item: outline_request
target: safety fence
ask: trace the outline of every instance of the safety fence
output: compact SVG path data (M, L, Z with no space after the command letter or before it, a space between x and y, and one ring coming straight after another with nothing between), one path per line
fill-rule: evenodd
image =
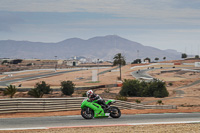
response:
M93 89L91 90L95 89L104 88L116 87L119 85L117 84L106 84L102 85L97 85L83 86L75 86L75 89L73 90L88 90ZM30 87L29 88L25 87L17 87L17 91L20 92L26 92L32 90L30 89L34 89ZM54 87L52 88L51 88L54 92L61 91L60 87ZM0 91L4 91L7 87L5 86L0 86Z
M0 113L18 113L37 112L46 112L59 111L80 110L80 108L81 104L84 99L84 97L77 97L73 98L25 98L5 99L0 99ZM175 109L178 107L171 105L146 105L133 103L124 101L116 100L116 103L114 103L114 106L116 106L121 109Z

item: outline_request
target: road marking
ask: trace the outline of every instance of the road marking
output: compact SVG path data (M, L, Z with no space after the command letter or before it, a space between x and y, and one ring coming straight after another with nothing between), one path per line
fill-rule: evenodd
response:
M154 125L159 124L180 124L195 123L200 123L200 121L178 121L176 122L158 122L144 123L134 123L120 124L103 125L88 125L74 126L70 126L56 127L48 127L49 129L62 128L79 128L94 127L105 127L120 126L124 126L139 125L152 125L156 124Z
M127 124L113 124L109 125L86 125L74 126L70 126L56 127L46 127L49 129L64 128L80 128L93 127L106 127L119 126L130 126Z
M65 117L81 117L81 115L72 115L70 116L71 115Z
M176 121L174 122L157 122L143 123L129 123L126 125L148 125L161 124L181 124L194 123L200 123L200 121Z
M125 126L140 125L152 125L156 124L154 125L163 124L183 124L196 123L200 123L200 121L177 121L173 122L158 122L142 123L135 123L119 124L103 125L88 125L72 126L66 126L58 127L60 126L56 127L38 127L22 128L8 128L0 129L0 131L11 130L26 130L41 129L54 129L69 128L79 128L94 127L106 127L121 126Z
M50 129L46 127L31 127L33 128L29 127L31 128L6 128L0 129L1 130L26 130L39 129Z

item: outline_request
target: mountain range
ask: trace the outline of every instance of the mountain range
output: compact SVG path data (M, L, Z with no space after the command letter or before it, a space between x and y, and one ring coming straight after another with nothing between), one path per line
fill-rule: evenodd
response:
M74 56L82 56L93 59L113 60L114 55L118 53L122 53L125 57L127 61L132 61L138 58L143 59L147 57L151 58L153 61L157 56L161 60L164 56L168 60L180 59L181 54L175 50L169 49L171 50L161 50L157 48L142 45L142 44L120 37L116 35L110 35L106 36L101 36L95 37L85 40L78 38L73 38L67 39L63 41L55 43L49 43L35 42L25 41L3 40L0 41L0 58L29 59L34 59L32 58L41 59L55 59L55 56L57 56L57 59L67 59Z

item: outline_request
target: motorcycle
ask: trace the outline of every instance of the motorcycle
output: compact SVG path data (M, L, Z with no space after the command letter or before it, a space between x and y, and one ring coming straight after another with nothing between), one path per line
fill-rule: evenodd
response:
M115 100L109 100L105 103L111 107L108 108L108 109L103 105L99 105L97 102L96 104L97 100L95 100L91 102L89 99L90 98L85 98L87 99L84 99L81 105L81 114L83 118L88 119L99 118L112 116L110 117L115 118L119 118L121 116L121 112L120 109L114 106L110 106L112 104L116 102Z

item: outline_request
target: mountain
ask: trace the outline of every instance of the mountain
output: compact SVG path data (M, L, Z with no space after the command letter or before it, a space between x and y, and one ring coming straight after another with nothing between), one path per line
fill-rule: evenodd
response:
M132 61L136 59L137 58L141 58L143 59L147 57L151 58L153 60L157 57L161 59L165 57L169 60L180 59L181 55L181 53L180 53L175 50L161 50L153 47L147 46L145 46L139 43L132 41L126 39L115 35L109 35L107 36L100 36L88 39L89 40L85 40L78 38L73 38L67 39L63 41L55 43L48 43L36 42L24 41L4 40L0 41L0 58L16 58L25 59L23 58L30 59L34 58L43 59L55 59L55 56L57 56L57 59L66 59L75 56L83 56L89 58L97 58L107 60L112 60L115 54L120 53L122 53L125 57L127 61Z

